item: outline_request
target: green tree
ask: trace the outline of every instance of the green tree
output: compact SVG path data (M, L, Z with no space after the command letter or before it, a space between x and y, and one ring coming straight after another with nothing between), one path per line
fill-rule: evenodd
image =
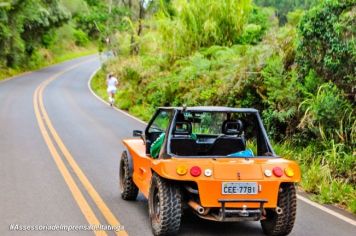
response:
M59 0L29 0L27 1L13 1L8 6L0 8L0 57L8 67L15 67L22 61L31 56L37 47L48 41L48 37L47 33L53 29L61 26L70 19L70 14L61 4Z
M254 0L254 1L257 5L267 7L271 7L275 8L276 12L277 17L278 15L280 25L285 25L283 24L287 23L287 18L288 12L291 12L297 9L307 9L321 1L322 0Z
M355 84L356 80L356 68L355 64L356 58L356 33L355 29L356 21L356 17L355 12L356 2L352 0L342 0L336 1L328 0L307 12L300 22L299 29L299 44L297 50L297 58L303 76L307 75L312 68L325 82L332 81L347 93L352 93L352 88Z
M130 9L122 5L117 1L106 1L102 0L98 1L92 0L86 0L88 6L88 10L78 13L75 17L76 24L78 28L87 34L91 39L100 41L102 45L106 44L109 49L115 51L113 47L116 33L128 29L128 24L125 18L131 15Z
M174 1L175 8L179 9L173 17L170 11L161 11L157 19L158 27L162 37L164 50L173 58L184 56L202 47L209 47L213 45L230 46L234 44L239 38L243 31L243 26L247 19L251 6L251 0L228 0L222 1L204 0L186 1Z

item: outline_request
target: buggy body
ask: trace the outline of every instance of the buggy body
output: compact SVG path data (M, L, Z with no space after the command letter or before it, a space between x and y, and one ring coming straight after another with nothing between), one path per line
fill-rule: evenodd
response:
M122 155L120 165L120 187L122 198L129 200L135 200L139 190L148 200L152 228L155 235L174 233L179 230L182 212L186 209L190 209L198 216L205 219L215 221L261 221L263 231L267 234L274 235L288 234L292 230L295 218L296 207L295 184L301 179L299 166L294 161L283 159L274 152L268 138L257 109L248 108L208 107L163 107L158 109L148 124L144 132L135 130L134 137L123 140L125 150Z

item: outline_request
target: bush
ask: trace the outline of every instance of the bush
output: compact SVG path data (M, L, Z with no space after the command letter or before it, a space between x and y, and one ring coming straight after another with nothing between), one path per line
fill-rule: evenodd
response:
M245 26L242 34L235 43L246 44L256 44L260 41L261 41L263 37L266 32L271 26L275 27L278 23L279 22L275 22L274 18L274 12L272 9L266 8L262 8L254 6L249 14L246 26Z
M70 18L70 13L62 6L60 1L52 0L54 1L35 0L37 1L17 1L11 2L8 7L4 6L0 7L0 60L3 60L7 67L15 67L19 66L23 67L27 66L28 58L32 56L43 44L46 46L50 46L52 40L49 36L55 29L67 22Z
M297 112L297 107L300 101L300 90L296 75L294 71L285 71L282 58L279 56L274 56L267 60L266 65L262 71L263 82L266 90L266 96L263 102L267 104L267 109L263 113L268 129L275 139L280 140L286 135L290 136L295 132Z
M318 89L317 93L310 93L306 99L298 106L304 111L304 115L301 120L298 126L301 130L306 130L323 140L328 140L332 139L341 142L345 142L349 143L353 142L351 135L352 135L352 123L355 117L351 104L345 99L342 92L333 84L329 82L321 85Z
M42 44L47 48L49 48L53 46L57 41L58 40L57 33L55 30L52 30L43 35L42 40Z
M163 40L163 45L165 52L173 58L173 59L188 55L202 47L209 47L213 45L231 46L242 34L244 24L247 19L248 13L251 7L250 0L227 0L223 1L205 0L198 0L194 1L177 1L180 9L173 17L165 11L161 11L157 20L158 28Z
M288 24L289 24L295 27L299 25L299 23L302 18L304 14L304 11L300 9L298 9L294 11L288 13L287 16Z
M310 69L314 69L317 74L326 82L330 80L332 81L347 93L351 93L356 81L356 75L355 64L356 56L355 31L351 26L356 24L355 9L355 2L351 0L342 0L338 1L328 0L321 4L306 13L302 19L298 27L299 41L297 52L297 60L301 68L302 76L307 74Z
M73 34L73 37L74 35L76 45L81 46L85 46L89 43L89 39L86 33L81 30L75 30Z
M244 31L239 40L240 43L245 44L255 44L259 41L260 41L263 34L263 31L261 26L260 25L252 24L248 24L247 26L246 24Z
M254 2L258 5L262 6L266 6L275 8L277 17L278 17L280 25L284 25L287 21L288 17L288 13L296 10L297 9L307 9L311 6L321 1L319 0L254 0Z

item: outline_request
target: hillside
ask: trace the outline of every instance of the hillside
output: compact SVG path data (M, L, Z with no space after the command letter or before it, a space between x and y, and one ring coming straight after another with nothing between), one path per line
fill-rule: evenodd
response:
M137 4L127 6L131 14L126 19L130 26L119 31L113 36L115 42L110 49L118 56L107 62L103 69L93 81L93 86L97 93L105 97L105 74L111 71L118 75L120 82L120 90L117 96L117 106L135 115L147 120L157 106L206 105L219 105L237 107L253 107L260 110L276 152L284 157L296 160L300 163L303 173L302 189L310 193L320 202L340 205L355 213L356 209L356 155L355 151L356 137L355 89L356 75L355 25L356 3L350 0L329 1L282 1L290 4L280 5L281 1L258 0L254 2L247 0L226 0L222 1L204 0L189 1L183 0L143 2L129 1Z

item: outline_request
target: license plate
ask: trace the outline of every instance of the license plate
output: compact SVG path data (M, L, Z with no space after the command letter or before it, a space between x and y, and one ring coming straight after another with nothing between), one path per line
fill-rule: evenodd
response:
M257 194L258 190L258 187L256 182L223 182L222 185L222 194Z

